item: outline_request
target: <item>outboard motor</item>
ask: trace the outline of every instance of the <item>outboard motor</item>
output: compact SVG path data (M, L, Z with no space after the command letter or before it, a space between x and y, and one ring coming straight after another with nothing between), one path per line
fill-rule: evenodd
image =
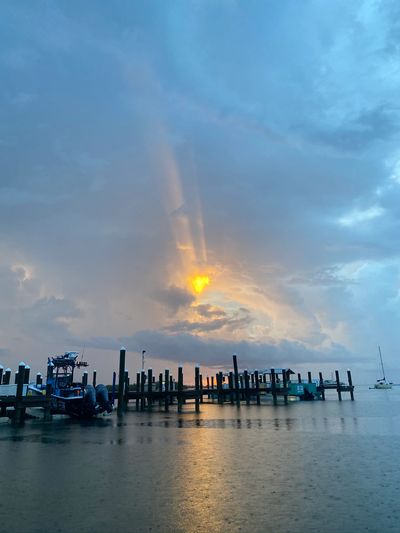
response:
M314 399L314 394L311 392L305 387L304 390L304 400L309 401L315 400Z
M90 417L96 414L96 393L95 388L91 385L86 385L84 392L83 405L83 416Z
M100 412L106 411L109 413L111 413L113 409L112 403L109 399L108 389L107 389L105 385L101 384L98 384L95 389L96 395L96 400L99 405L100 409L101 408Z

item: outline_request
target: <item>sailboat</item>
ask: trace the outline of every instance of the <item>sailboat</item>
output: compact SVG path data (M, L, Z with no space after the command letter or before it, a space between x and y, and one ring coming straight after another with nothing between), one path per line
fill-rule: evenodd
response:
M376 383L374 385L374 389L392 389L392 383L387 381L385 374L380 346L378 345L379 354L381 367L382 371L382 378L378 379Z

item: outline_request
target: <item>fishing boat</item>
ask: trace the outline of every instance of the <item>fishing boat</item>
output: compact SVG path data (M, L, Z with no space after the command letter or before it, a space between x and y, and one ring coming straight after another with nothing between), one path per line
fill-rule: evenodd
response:
M380 364L382 372L382 378L378 379L374 385L373 389L392 389L392 383L387 381L385 374L381 350L379 344L378 347L380 361Z
M82 361L78 361L78 352L67 352L62 355L48 358L48 364L47 385L51 385L51 412L54 414L64 414L78 418L90 418L99 414L106 412L110 413L113 408L112 403L109 399L107 388L102 383L96 386L74 381L74 372L75 368L86 367L89 363Z

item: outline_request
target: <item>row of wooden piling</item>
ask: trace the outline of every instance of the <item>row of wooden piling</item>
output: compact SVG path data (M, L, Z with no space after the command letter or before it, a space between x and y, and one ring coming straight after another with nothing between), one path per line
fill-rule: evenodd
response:
M153 371L150 367L146 373L144 369L136 373L136 383L130 387L130 380L128 371L125 367L126 355L125 349L121 349L118 386L118 416L122 415L128 404L129 400L135 400L137 410L151 409L156 402L168 411L170 405L176 401L178 412L181 412L184 404L188 400L194 400L196 413L200 411L200 404L204 403L204 398L215 400L221 404L228 402L239 407L244 400L248 406L253 399L259 406L261 402L261 394L271 393L274 405L278 404L278 398L283 397L284 403L288 404L288 382L290 378L287 370L282 370L280 375L272 368L269 373L256 371L249 373L247 369L240 373L238 369L237 355L233 355L233 371L224 374L221 370L211 377L206 376L206 386L203 382L203 377L197 364L195 368L194 388L183 387L183 367L178 365L178 376L176 382L168 369L159 374L158 383L153 375ZM322 373L319 371L319 384L316 388L321 395L322 400L325 400L325 389L336 389L339 401L342 401L342 392L349 392L351 400L354 400L354 389L350 370L347 371L348 385L343 385L340 380L339 371L335 370L336 382L333 386L324 384ZM307 383L313 383L312 374L308 371L307 378ZM298 384L303 384L300 372L297 377ZM113 391L115 391L116 375L114 372L113 381ZM226 378L228 387L224 387L224 379ZM266 379L269 374L270 382Z

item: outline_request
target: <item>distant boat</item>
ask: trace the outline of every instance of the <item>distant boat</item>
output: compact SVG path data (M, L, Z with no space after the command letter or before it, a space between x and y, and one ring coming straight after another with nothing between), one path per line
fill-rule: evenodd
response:
M337 387L337 381L334 379L327 379L323 380L323 386L328 388L329 387ZM345 384L344 382L340 381L339 384L340 386L344 386Z
M378 345L379 354L381 367L382 371L382 378L378 379L373 388L376 389L392 389L392 382L388 382L386 378L385 373L382 356L380 346Z

